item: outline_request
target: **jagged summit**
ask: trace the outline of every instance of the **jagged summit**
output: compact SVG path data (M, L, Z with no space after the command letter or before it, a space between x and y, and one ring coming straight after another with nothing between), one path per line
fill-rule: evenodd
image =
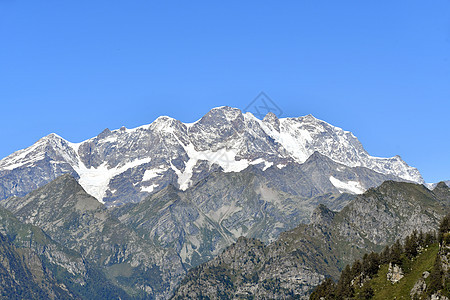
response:
M243 113L240 109L223 106L211 110L196 122L187 124L167 116L160 117L150 124L131 129L122 128L115 130L106 129L97 136L80 143L71 143L54 134L48 135L28 148L16 152L0 161L0 199L13 195L21 196L65 173L70 173L76 178L86 191L101 201L111 203L118 201L125 202L136 202L144 198L147 194L161 189L171 182L184 191L219 167L226 172L239 172L253 165L265 170L271 167L282 168L289 164L303 164L315 151L337 163L351 168L363 167L384 175L409 181L423 183L423 179L417 169L409 166L399 157L385 158L372 157L364 149L358 140L352 133L333 126L310 115L297 118L278 118L272 113L268 113L263 120L259 120L250 113ZM358 189L352 188L349 192L358 192L369 187L361 185Z
M280 132L280 121L276 115L274 113L270 112L264 117L263 122L273 127L273 129L277 131L278 132Z
M311 218L311 224L326 226L331 224L336 214L337 213L333 211L323 204L319 204L313 212Z
M438 189L449 188L450 186L447 184L450 183L448 180L447 182L441 181L441 182L437 183L436 187L433 189Z

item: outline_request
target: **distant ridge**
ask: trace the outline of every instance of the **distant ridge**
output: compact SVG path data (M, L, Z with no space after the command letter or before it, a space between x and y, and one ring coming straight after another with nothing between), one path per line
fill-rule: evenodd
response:
M219 167L225 172L239 172L250 166L255 166L263 170L270 168L282 168L289 164L304 164L310 156L317 152L342 165L354 168L363 167L384 175L412 182L424 183L418 170L409 166L398 156L390 158L381 158L370 156L352 133L333 126L310 115L296 118L278 118L270 112L263 120L259 120L250 113L243 113L238 109L224 106L213 109L198 121L186 124L172 118L164 116L157 118L153 123L132 129L121 128L113 131L106 129L96 137L77 144L71 143L55 134L48 135L26 149L18 151L0 161L0 200L12 196L22 196L65 173L70 173L76 178L86 191L102 202L112 205L129 202L139 202L150 193L160 190L170 183L184 191ZM333 186L342 192L359 193L371 187L358 180L343 181L331 174L323 174L328 176Z

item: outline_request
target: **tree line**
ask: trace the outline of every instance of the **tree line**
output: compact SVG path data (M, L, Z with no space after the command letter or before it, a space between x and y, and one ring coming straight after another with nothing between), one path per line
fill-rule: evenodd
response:
M377 274L381 265L388 264L397 265L403 269L408 269L408 263L419 254L422 250L436 242L450 244L450 213L441 220L438 232L425 232L415 230L408 236L404 239L403 243L398 239L392 246L386 246L381 253L373 252L369 254L365 254L361 260L357 260L351 265L347 265L342 271L339 279L336 283L332 278L326 278L320 285L315 288L310 296L311 300L326 299L324 300L346 299L355 297L355 285L362 287L359 296L363 299L371 299L374 295L373 289L369 286L364 284L365 281L370 279ZM430 295L435 292L443 289L448 285L450 286L450 279L447 285L445 281L446 277L444 273L440 259L440 255L438 254L431 272L427 292Z

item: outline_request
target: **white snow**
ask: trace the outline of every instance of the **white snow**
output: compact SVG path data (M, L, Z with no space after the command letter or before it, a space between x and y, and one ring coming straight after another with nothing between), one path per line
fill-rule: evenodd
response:
M420 173L415 169L409 166L398 157L386 158L381 158L370 156L363 148L359 146L359 142L351 132L339 128L317 119L310 115L304 117L294 118L280 118L280 131L278 132L264 122L258 119L248 112L244 115L247 120L253 120L257 122L265 132L283 147L290 154L288 155L299 163L303 163L316 151L339 163L343 164L350 167L363 166L383 174L391 174L414 182L423 183Z
M131 168L133 168L142 164L150 162L151 158L146 158L142 159L139 159L129 162L122 166L114 168L109 168L106 162L96 168L93 167L87 168L80 160L78 165L73 167L80 177L79 183L85 190L89 194L95 197L99 201L103 203L103 199L109 187L109 183L111 179L120 174Z
M263 159L263 158L259 158L249 163L251 165L257 165L263 163L264 163L264 166L262 170L264 171L273 165L273 162L269 162Z
M312 141L312 137L308 131L300 128L299 124L292 122L290 118L280 118L280 132L277 131L268 126L262 121L258 119L251 114L247 113L245 117L252 119L258 123L264 131L267 134L271 137L285 149L297 162L302 163L306 161L309 156L314 152L305 148L306 144Z
M67 142L70 147L76 152L74 153L78 153L79 148L83 142L77 143L75 143Z
M149 186L141 186L141 190L142 192L146 192L150 193L153 192L154 188L157 188L155 187L159 186L159 184L153 184Z
M5 158L0 161L0 169L8 170L12 170L26 165L30 165L45 158L46 152L45 154L46 148L45 147L49 146L53 148L56 152L64 158L62 161L52 161L53 165L54 164L62 162L66 162L70 164L76 162L76 159L74 159L73 153L69 153L67 150L70 143L65 140L56 134L52 133L42 138L30 147L17 151Z
M2 166L2 169L8 170L12 170L23 166L26 165L36 162L45 158L45 156L44 154L40 154L29 159L20 161L16 160L15 159L15 163L9 162L11 163L4 165L6 166Z
M365 190L358 181L349 181L345 182L338 179L332 176L329 177L329 178L331 182L341 193L345 192L349 192L353 194L362 194Z
M402 161L400 157L386 158L372 157L360 146L358 141L352 133L330 125L311 116L296 118L280 118L280 131L276 130L269 124L258 119L250 113L245 113L244 118L246 133L262 140L272 137L277 143L270 154L283 159L293 159L299 163L303 163L316 151L341 164L352 167L357 166L363 166L383 174L392 174L404 179L422 183L420 173ZM226 172L239 172L251 165L264 164L263 171L274 164L261 157L255 157L244 151L247 141L244 136L235 137L219 146L215 144L215 150L196 150L193 141L188 140L200 138L192 135L185 137L182 142L176 137L183 133L178 132L175 119L162 115L149 125L144 125L133 129L113 130L115 134L102 139L100 143L110 143L118 147L126 147L127 136L140 129L160 132L165 144L168 149L167 164L145 171L142 181L150 181L162 175L171 168L176 172L181 190L186 190L191 184L195 167L199 161L207 161L210 165L217 164ZM16 152L0 161L0 170L11 170L24 166L30 165L44 158L47 145L53 147L61 159L52 161L53 164L64 163L69 163L80 176L79 182L87 191L101 201L107 191L110 180L114 177L128 169L150 161L150 158L136 159L116 168L109 168L106 162L97 168L86 168L78 156L79 146L86 142L72 143L66 141L54 133L43 138L30 147ZM330 176L331 182L340 190L356 193L362 192L363 188L355 181L344 182ZM188 158L183 169L177 169L173 164L168 165L170 160L180 159L180 154L171 147L183 146ZM219 107L212 110L224 109L224 117L230 122L239 116L239 110ZM248 154L247 159L236 160L237 153ZM201 138L208 142L209 135L206 130ZM188 128L199 121L183 124ZM276 166L281 169L287 165L279 162ZM148 191L153 190L152 186L147 186L142 189ZM130 160L126 154L123 159ZM147 138L144 133L141 138ZM175 139L166 137L172 135Z
M119 137L116 136L109 136L101 140L101 143L112 143L117 142L117 138Z
M206 160L211 164L217 164L223 168L224 172L239 172L243 170L249 166L248 160L237 160L235 159L238 149L231 149L223 148L216 151L207 150L205 151L197 151L192 143L186 146L185 146L180 142L183 146L189 158L185 166L184 171L179 170L175 166L171 165L173 170L175 171L178 176L178 183L181 190L186 190L190 186L193 170L198 161L202 160Z
M0 161L0 165L1 169L12 170L19 167L29 163L30 161L34 161L37 160L36 157L26 159L26 157L30 155L41 143L42 145L42 139L40 139L40 140L31 146L27 148L20 150L17 151L5 158ZM41 155L38 156L42 156L42 153Z
M162 165L158 166L160 167L154 169L146 170L143 176L142 181L148 181L152 179L163 175L164 172L167 171L167 168Z
M425 187L429 189L430 190L434 189L434 188L436 185L436 183L424 183Z

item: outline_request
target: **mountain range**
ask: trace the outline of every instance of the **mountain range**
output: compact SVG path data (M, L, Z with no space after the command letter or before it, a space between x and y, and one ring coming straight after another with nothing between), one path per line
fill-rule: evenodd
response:
M105 130L96 137L80 143L71 143L55 134L48 135L26 149L18 151L0 161L0 204L3 217L0 229L8 270L4 272L12 292L21 277L34 284L21 291L35 298L44 294L51 298L93 298L168 299L177 288L176 297L182 299L206 287L212 298L226 292L228 296L253 295L264 298L277 295L255 293L274 287L281 288L279 295L306 297L312 288L327 276L337 276L344 264L369 251L377 250L417 228L428 230L434 228L448 206L450 199L445 183L426 186L418 170L407 165L400 157L382 158L370 156L353 134L310 116L280 119L270 112L262 121L233 107L217 107L196 122L187 124L168 117L160 117L151 124L132 129ZM225 289L213 284L215 280L230 278ZM34 257L32 261L16 259L25 251ZM12 269L27 275L11 278ZM35 240L35 231L44 237ZM242 271L241 259L246 259L245 267ZM36 270L45 275L33 275Z
M310 115L297 118L279 118L269 112L263 120L259 120L250 113L242 113L238 108L218 107L210 111L197 122L187 124L169 117L160 117L151 124L132 129L121 128L113 131L106 129L97 136L80 143L70 143L54 133L44 137L28 148L16 152L0 161L0 200L12 196L22 196L67 172L75 177L87 192L108 206L141 201L151 193L158 191L171 184L184 191L218 168L226 172L239 172L252 165L264 171L270 168L281 169L288 165L297 165L305 163L311 155L317 152L337 163L350 168L364 168L389 177L423 184L423 179L417 169L409 166L398 156L390 158L371 157L352 133L333 126ZM360 193L376 185L337 169L331 174L321 174L328 183L328 192L339 192Z

